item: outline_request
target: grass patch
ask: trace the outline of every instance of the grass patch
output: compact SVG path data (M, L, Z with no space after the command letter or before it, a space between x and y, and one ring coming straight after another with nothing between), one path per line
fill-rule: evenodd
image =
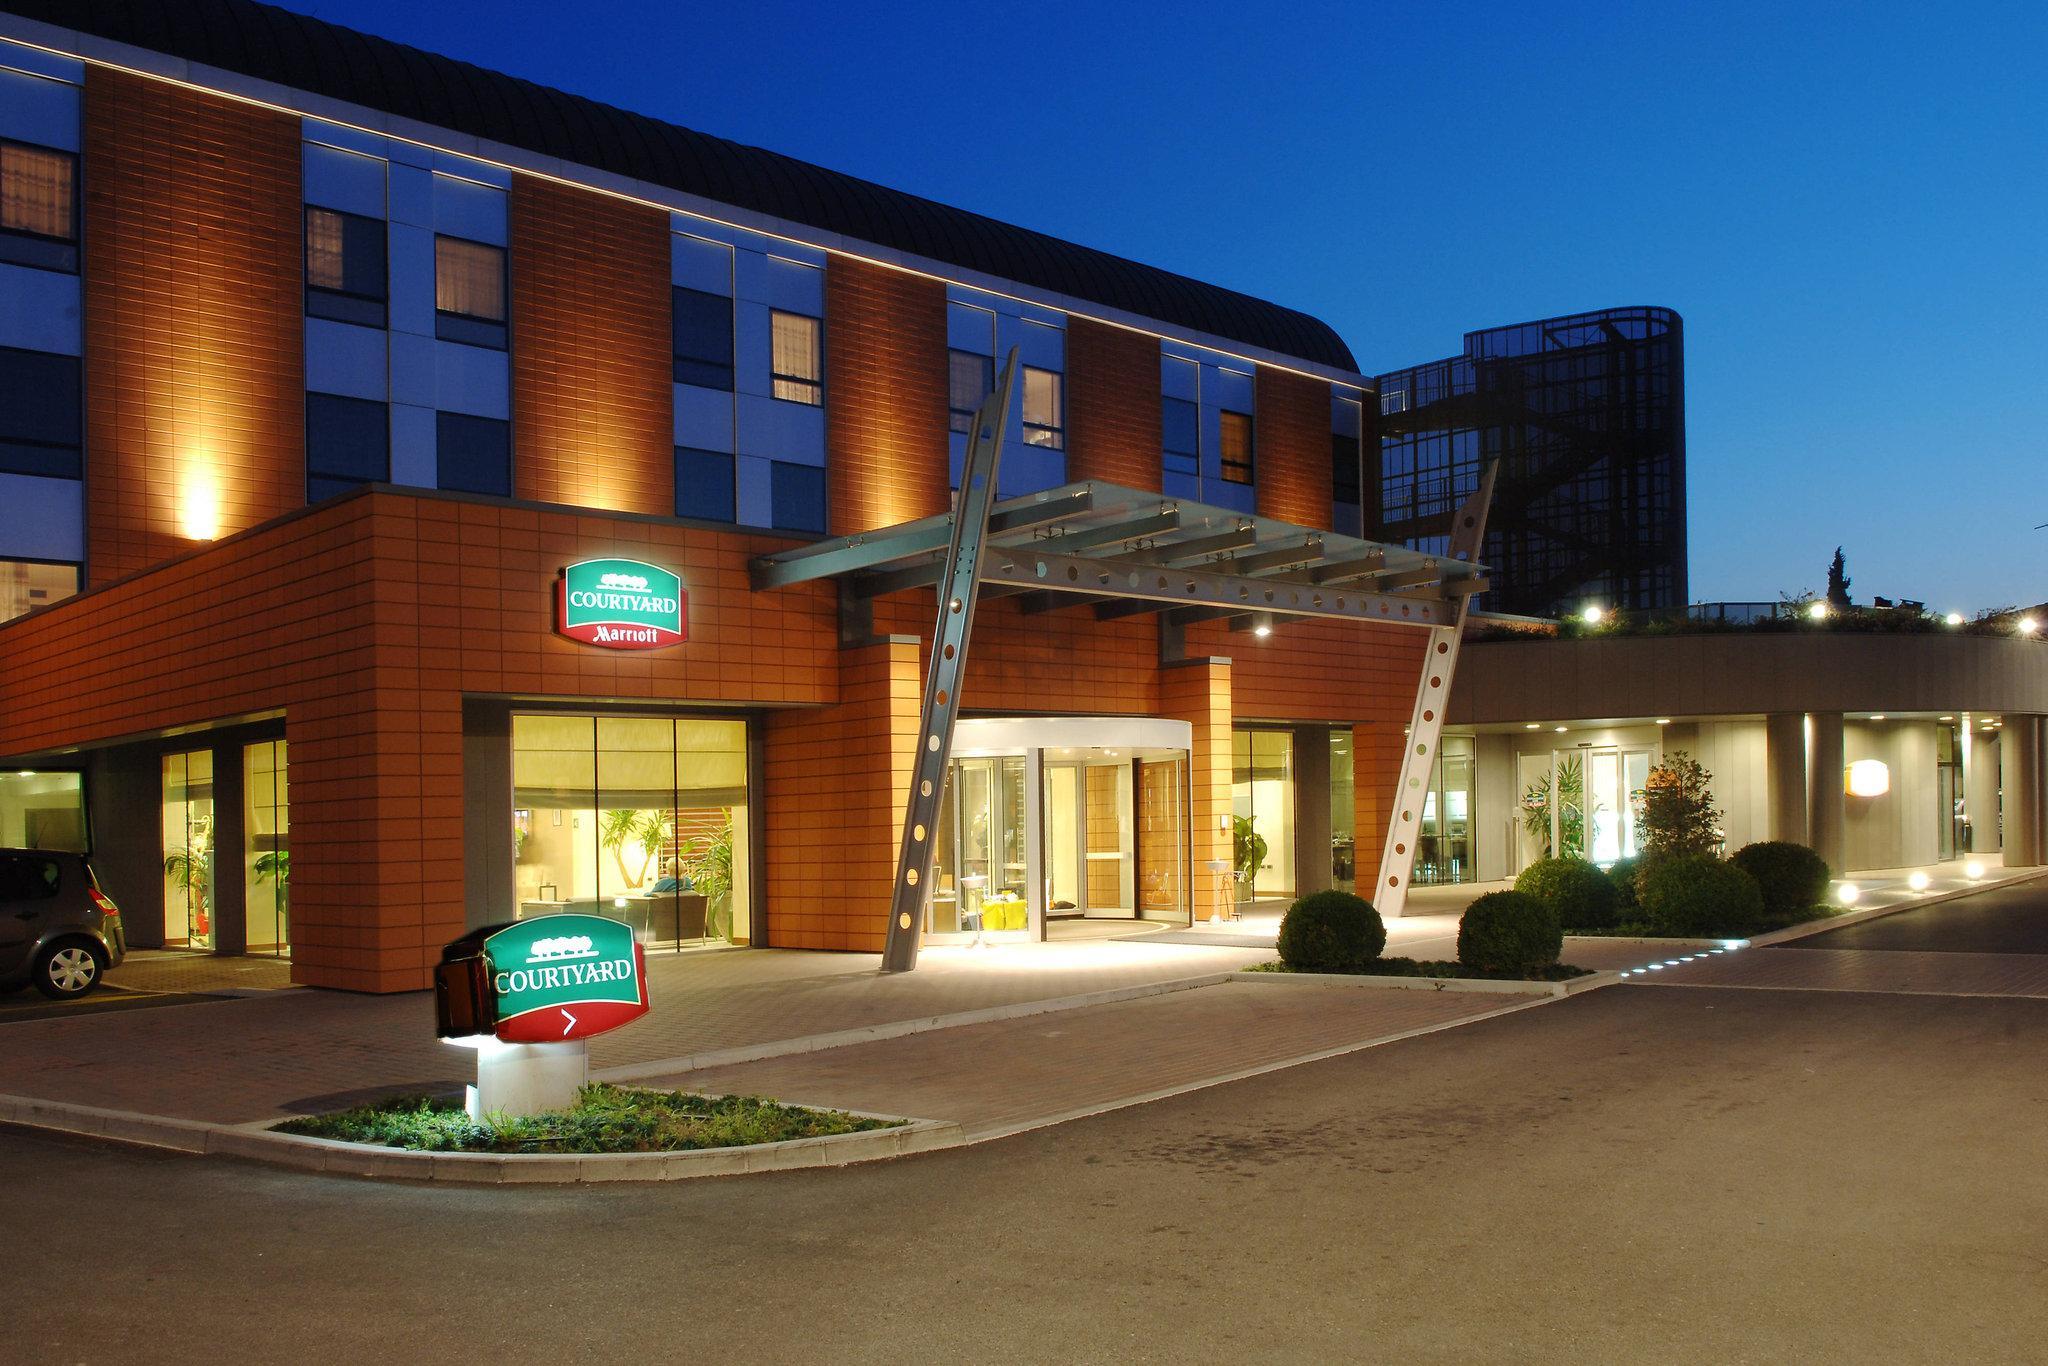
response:
M419 1151L513 1154L582 1154L660 1152L754 1145L896 1127L903 1121L864 1118L842 1112L802 1108L751 1097L706 1097L593 1083L582 1088L576 1105L567 1110L529 1119L487 1115L482 1123L472 1121L458 1101L419 1095L396 1097L330 1114L290 1119L275 1127L279 1132Z
M1592 970L1565 964L1556 964L1532 974L1486 971L1448 960L1418 960L1403 956L1370 960L1334 973L1294 967L1279 961L1255 965L1243 970L1256 972L1297 973L1308 975L1364 975L1448 979L1558 982L1592 974Z
M1754 927L1738 933L1719 934L1715 933L1679 936L1689 940L1732 938L1747 938L1774 931L1833 918L1844 913L1846 908L1827 904L1820 904L1807 909L1789 912L1767 913ZM1645 922L1630 922L1625 924L1596 928L1566 928L1564 934L1573 937L1607 937L1656 939L1673 937L1656 926Z

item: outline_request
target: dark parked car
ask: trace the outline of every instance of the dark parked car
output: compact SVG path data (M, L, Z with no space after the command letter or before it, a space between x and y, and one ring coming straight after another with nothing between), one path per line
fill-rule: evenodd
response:
M47 996L60 999L81 997L98 986L106 971L119 963L125 954L125 937L118 907L99 889L86 856L78 853L0 848L0 989L14 990L32 984Z

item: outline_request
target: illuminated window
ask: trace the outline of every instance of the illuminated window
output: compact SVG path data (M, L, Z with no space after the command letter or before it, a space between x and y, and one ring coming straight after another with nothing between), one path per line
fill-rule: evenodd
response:
M773 398L817 406L822 401L821 323L817 318L771 309L772 362L771 369Z
M310 206L305 215L306 259L306 313L311 316L381 328L386 324L387 281L385 227L382 220Z
M78 232L77 157L71 153L0 140L0 259L44 269L76 273Z
M728 391L734 388L733 302L728 296L676 286L672 291L673 377L677 383Z
M436 288L437 334L441 339L501 349L506 346L507 291L505 250L501 247L448 236L436 236Z
M82 476L82 431L80 361L78 357L0 347L0 471L76 479Z
M1221 476L1224 481L1241 484L1251 484L1254 480L1254 453L1252 419L1246 414L1225 410L1220 412L1220 438Z
M74 563L0 559L0 621L10 620L27 612L75 595L79 589L80 566Z
M1061 450L1064 442L1063 376L1056 372L1025 366L1022 371L1024 383L1023 408L1024 439L1027 444Z
M993 361L990 357L967 351L955 350L949 352L951 431L969 434L976 411L993 390Z

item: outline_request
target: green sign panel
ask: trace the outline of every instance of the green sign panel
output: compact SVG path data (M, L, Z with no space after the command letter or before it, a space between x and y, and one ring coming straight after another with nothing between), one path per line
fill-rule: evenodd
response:
M660 566L629 559L598 559L565 566L557 586L557 629L566 637L604 648L626 650L653 649L686 641L686 599L679 576Z
M598 916L561 913L518 922L488 936L482 945L496 1002L495 1036L507 1042L554 1042L587 1038L630 1022L648 1011L643 952L628 924Z

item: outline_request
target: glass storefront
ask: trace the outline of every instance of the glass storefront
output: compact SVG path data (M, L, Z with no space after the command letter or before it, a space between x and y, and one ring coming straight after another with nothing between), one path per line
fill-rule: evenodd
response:
M1332 885L1335 889L1356 893L1358 874L1356 866L1355 763L1352 731L1339 729L1331 731L1330 742L1332 857Z
M290 873L289 812L286 741L276 740L245 745L243 753L244 823L243 869L245 882L246 948L252 954L290 955L289 890Z
M1518 869L1537 859L1553 856L1589 859L1604 866L1639 853L1638 820L1653 753L1648 747L1591 746L1544 755L1523 754L1518 759Z
M1941 860L1953 859L1971 847L1965 792L1962 746L1955 723L1936 723L1936 823L1938 835L1937 857Z
M1292 898L1294 881L1294 818L1293 737L1288 731L1239 729L1233 735L1233 867L1239 903Z
M68 771L20 771L0 775L0 847L88 852L81 773Z
M648 944L747 943L751 937L750 829L747 801L747 722L709 718L520 713L513 716L514 889L520 918L567 910L626 920Z
M926 928L933 933L1024 931L1028 924L1025 812L1025 758L1021 756L963 758L952 764L941 806L932 895Z
M213 753L209 749L163 755L161 763L161 841L164 884L164 941L167 946L207 949L214 947L213 899L215 871L213 777Z
M1444 885L1474 880L1472 803L1475 741L1469 736L1446 736L1441 739L1425 797L1417 843L1415 866L1411 880L1413 885Z

